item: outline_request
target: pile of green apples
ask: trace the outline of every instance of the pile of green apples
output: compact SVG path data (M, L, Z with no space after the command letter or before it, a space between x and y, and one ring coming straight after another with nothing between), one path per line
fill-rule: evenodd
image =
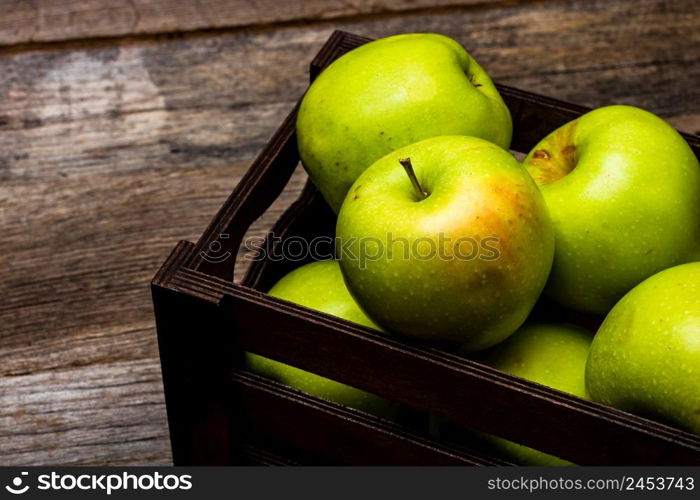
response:
M296 124L301 160L313 182L337 215L337 260L320 261L298 267L269 290L271 295L397 336L411 336L475 358L511 374L581 397L670 423L700 435L700 166L688 143L665 121L639 108L617 105L595 109L545 136L520 163L508 150L513 130L510 113L488 74L456 41L438 34L408 34L389 37L363 45L334 61L312 84L301 103ZM250 369L317 396L392 419L397 406L376 395L249 353ZM575 325L530 320L532 311L542 294L566 310L605 317L596 335ZM513 460L525 464L565 464L564 460L494 437L490 443Z

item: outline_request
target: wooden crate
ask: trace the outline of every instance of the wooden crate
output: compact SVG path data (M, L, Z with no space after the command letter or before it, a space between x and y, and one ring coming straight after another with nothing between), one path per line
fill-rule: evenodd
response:
M151 282L173 455L176 464L358 464L493 465L506 463L463 445L431 439L418 425L390 422L301 393L241 369L243 351L251 351L392 399L421 413L437 415L459 426L493 434L584 464L651 465L669 464L700 465L700 436L554 390L506 374L479 363L417 342L385 336L371 329L268 296L263 292L300 262L261 260L254 263L241 285L232 282L234 264L244 233L280 194L295 168L300 168L295 135L296 107L281 125L196 244L181 241ZM589 109L500 85L499 89L514 118L513 150L526 152L551 131ZM299 198L277 222L272 232L280 238L334 235L334 216L316 189L309 183ZM337 57L369 40L343 32L334 32L311 64L312 78ZM696 154L700 156L700 139L684 135ZM267 240L267 249L281 242ZM211 251L221 258L213 262Z

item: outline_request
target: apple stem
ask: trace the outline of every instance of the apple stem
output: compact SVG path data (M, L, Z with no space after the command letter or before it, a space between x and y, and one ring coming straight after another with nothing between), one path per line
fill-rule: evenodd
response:
M426 199L428 197L428 193L423 190L418 180L413 168L411 161L409 157L405 158L399 159L399 163L403 166L420 200Z

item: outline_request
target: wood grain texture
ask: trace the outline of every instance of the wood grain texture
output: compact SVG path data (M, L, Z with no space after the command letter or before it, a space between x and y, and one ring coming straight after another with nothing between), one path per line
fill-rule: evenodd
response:
M196 239L262 146L306 87L308 63L334 27L374 37L400 32L433 31L451 35L463 43L499 82L593 107L618 102L645 106L690 133L700 130L700 5L697 1L577 1L511 4L460 11L400 14L328 24L293 25L261 30L193 34L165 39L117 40L0 52L0 246L5 263L0 272L0 373L15 420L45 440L60 443L68 421L49 426L26 410L27 400L10 398L15 383L36 379L39 386L60 373L90 381L92 371L106 365L126 385L134 375L122 368L130 363L148 363L156 370L157 351L147 283L178 239ZM51 456L23 445L33 438L5 436L0 447L0 464L12 463L21 447L27 461L51 463L128 462L131 456L127 443L95 446L95 456L78 455L59 444ZM299 171L279 201L249 232L260 236L299 193L306 177ZM35 401L58 412L79 412L79 407L62 406L50 391L39 392ZM166 450L164 428L155 450ZM169 460L165 452L153 458L154 462ZM145 460L135 445L133 460ZM236 267L239 278L246 269L245 263ZM119 426L119 413L112 412L113 424ZM156 376L147 383L160 390Z
M156 361L146 360L101 365L25 376L0 378L0 446L3 463L15 465L76 464L115 464L168 465L170 455L163 397L160 387L160 367Z
M111 37L176 32L183 32L216 28L238 28L315 20L331 20L339 18L424 10L494 3L500 0L311 0L299 2L272 0L82 0L4 0L4 10L0 25L0 45L8 45L102 37Z

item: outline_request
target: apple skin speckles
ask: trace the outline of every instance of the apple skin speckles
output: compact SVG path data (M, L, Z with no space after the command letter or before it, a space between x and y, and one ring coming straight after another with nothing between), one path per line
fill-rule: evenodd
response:
M406 34L376 40L353 50L334 61L314 81L302 100L297 119L297 137L302 163L333 210L337 212L348 190L357 177L375 161L395 149L434 136L460 134L484 138L504 148L509 146L512 133L512 120L508 109L490 78L474 59L454 40L438 34ZM338 161L348 169L333 168Z
M670 268L647 279L624 296L610 312L596 334L586 366L586 384L592 399L628 411L673 423L691 432L700 434L700 365L700 261Z
M463 351L480 350L501 341L517 329L528 315L544 286L550 269L554 248L553 228L541 193L523 167L507 152L481 139L462 136L447 136L428 139L400 149L379 160L359 177L342 206L335 229L339 242L355 241L347 250L339 247L341 267L350 291L367 314L388 331L452 344ZM410 156L421 189L431 193L424 199L417 201L415 187L399 161ZM382 241L386 250L376 259L361 260L363 241ZM356 188L362 185L362 197L355 199ZM412 249L405 257L403 240ZM465 248L455 247L461 241Z
M542 190L555 228L556 249L552 271L546 292L551 298L568 308L592 314L606 314L624 294L646 278L663 269L698 259L700 244L700 165L686 141L666 122L646 111L628 106L608 106L590 112L563 126L537 144L523 162Z

